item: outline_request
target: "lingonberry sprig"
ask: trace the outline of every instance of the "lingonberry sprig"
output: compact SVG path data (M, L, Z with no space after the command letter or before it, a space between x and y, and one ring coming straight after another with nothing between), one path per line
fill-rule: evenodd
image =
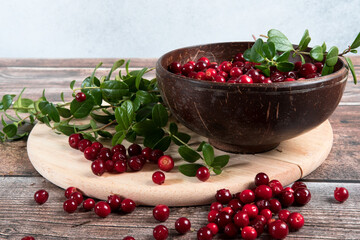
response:
M53 103L47 100L44 91L41 97L37 100L22 98L23 90L14 103L15 95L4 95L0 104L0 108L4 113L1 119L4 127L0 134L0 141L21 138L29 133L20 134L20 127L26 122L34 124L36 120L44 123L60 134L70 135L76 133L81 133L84 138L93 141L100 137L110 138L113 146L121 144L124 139L133 143L139 136L143 137L143 145L148 148L166 151L172 142L179 146L179 153L189 164L180 165L180 172L188 176L196 176L205 182L210 175L209 169L217 174L221 173L223 167L228 163L229 159L227 155L215 157L213 147L206 143L201 143L197 152L188 145L191 137L187 134L179 131L176 122L169 123L169 111L164 106L157 86L156 79L149 80L142 78L144 74L152 70L146 68L129 72L129 60L125 65L126 74L122 76L121 71L115 75L115 79L111 79L113 72L125 64L124 59L115 62L107 76L95 77L96 71L103 63L98 64L90 76L84 79L79 87L75 88L76 81L71 81L70 86L74 99L69 102L64 102L64 93L59 94L63 103ZM75 119L89 119L81 124L76 123ZM204 164L194 163L199 159L203 160ZM115 126L115 132L108 129L111 126ZM18 114L28 114L22 117ZM3 120L6 116L8 121ZM202 167L201 171L196 171Z
M264 42L262 38L257 39L252 47L244 52L244 58L248 61L254 62L260 64L255 67L261 70L266 76L270 76L270 68L275 67L282 72L287 72L294 69L294 64L289 61L290 56L294 57L298 55L301 59L303 64L305 63L305 59L303 55L309 55L314 60L320 62L325 62L321 73L324 76L330 74L334 71L334 67L338 61L338 56L342 57L348 53L357 53L357 49L360 45L360 32L357 36L353 43L346 48L343 52L339 54L339 49L335 46L332 47L326 52L327 47L325 41L321 46L319 45L314 46L311 50L308 50L308 46L311 40L308 29L305 31L297 47L294 47L293 45L283 33L276 29L272 29L268 31L267 35L259 35L267 40ZM353 64L350 58L344 57L353 76L354 82L356 85L357 81Z

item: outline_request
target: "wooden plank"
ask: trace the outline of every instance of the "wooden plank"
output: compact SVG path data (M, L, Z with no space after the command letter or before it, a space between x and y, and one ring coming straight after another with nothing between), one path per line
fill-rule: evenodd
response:
M192 229L198 229L207 224L207 213L209 206L170 208L170 218L164 223L157 222L152 218L152 207L139 207L132 213L127 215L115 213L111 214L105 219L101 219L92 212L78 211L72 214L68 214L63 211L62 206L64 199L63 190L55 186L39 177L7 177L0 181L0 239L19 239L26 235L31 235L38 239L45 239L49 240L56 239L121 239L127 235L131 235L137 239L152 239L152 229L159 224L163 224L170 229L169 239L196 239L196 231L190 232L183 236L178 235L174 229L174 223L178 217L186 217L192 222ZM360 239L360 217L358 205L358 200L360 196L360 184L348 183L320 183L306 182L312 194L312 200L304 207L289 207L290 212L296 211L302 213L305 219L305 225L300 231L291 233L287 239ZM343 204L336 203L333 197L333 192L336 186L346 187L350 193L350 198ZM50 196L48 202L40 206L33 201L33 194L39 189L46 189ZM224 239L221 234L213 239ZM265 233L261 239L270 239Z
M36 59L30 58L26 59L6 58L0 58L0 67L41 67L48 68L46 67L71 68L94 68L99 62L103 62L103 67L111 68L114 62L122 58L82 58L60 59L44 59L46 58ZM132 67L149 67L147 68L155 67L157 58L130 58Z

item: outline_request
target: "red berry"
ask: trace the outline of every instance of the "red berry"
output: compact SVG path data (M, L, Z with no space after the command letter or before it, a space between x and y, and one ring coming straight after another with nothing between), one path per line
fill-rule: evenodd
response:
M34 200L40 205L44 204L48 199L49 195L47 191L43 189L39 190L34 194Z
M113 152L112 161L116 162L117 161L127 161L127 159L126 154L124 154L120 152L115 152L114 154Z
M267 200L262 199L264 200L259 200L255 202L255 204L258 208L259 212L260 211L264 209L269 209L270 207L270 202Z
M288 224L291 230L298 230L304 226L304 218L301 214L297 212L294 212L290 214L287 220L287 224Z
M234 223L230 222L232 223L229 223L225 226L224 231L225 234L229 237L234 237L236 236L238 232L237 228Z
M218 69L218 63L216 62L210 62L209 68Z
M270 80L273 82L283 82L285 78L282 74L278 72L275 72L270 75Z
M111 211L115 212L115 211L119 210L119 209L121 205L121 200L120 196L119 196L115 194L113 195L109 195L107 201L107 202L109 205L111 209Z
M317 72L317 69L315 65L311 63L306 63L304 64L300 67L299 72L302 77L305 77L309 75Z
M164 155L163 151L162 151L158 149L154 149L156 150L152 150L150 156L150 161L154 163L158 163L158 159L162 156Z
M178 62L172 62L169 66L168 68L170 72L177 74L177 73L181 73L181 64Z
M181 73L185 76L187 76L192 72L194 71L194 65L191 64L191 63L187 63L183 65L181 69Z
M197 239L200 240L212 240L213 236L211 230L207 227L203 227L199 229L197 233Z
M282 184L277 180L271 180L268 185L272 190L273 194L273 196L277 196L278 195L282 192L283 188Z
M255 190L255 194L256 198L261 199L269 200L272 196L272 190L269 186L265 185L262 185L258 186Z
M165 175L164 173L160 171L157 171L153 173L152 177L152 181L157 184L160 185L164 183L165 179Z
M246 189L242 191L239 196L241 202L247 204L245 203L249 203L254 202L255 198L255 194L252 190L248 189Z
M221 230L222 229L229 223L232 222L232 218L231 215L224 211L222 212L220 212L216 218L216 222L215 222Z
M217 72L216 70L212 68L208 68L205 73L205 75L206 79L211 81L212 80L216 77L217 73Z
M261 215L258 215L257 217L250 222L250 226L254 228L257 233L258 237L259 236L264 232L264 230L266 223L267 222L265 217Z
M308 203L311 199L311 195L310 191L306 188L297 188L294 193L295 198L295 202L300 205L304 205Z
M95 160L97 156L98 152L97 151L94 147L90 146L90 147L85 148L84 153L84 157L89 160Z
M294 191L298 188L300 187L307 188L306 184L304 182L298 181L296 183L295 181L291 187L291 189L295 190Z
M105 171L108 172L113 172L115 163L113 162L115 161L109 160L108 160L104 162Z
M78 192L74 192L70 195L70 199L72 199L76 201L78 206L82 204L81 203L83 202L83 197L82 193Z
M217 210L211 210L208 214L208 221L209 223L213 223L217 221L217 218L220 212Z
M64 194L67 199L69 199L72 193L75 192L79 191L77 188L73 187L69 187L66 189Z
M258 209L256 205L252 204L248 204L244 205L244 206L242 210L243 212L247 213L250 219L255 218L258 214Z
M131 144L128 148L128 152L129 156L135 156L140 155L142 150L141 146L135 143Z
M232 217L233 216L235 212L234 211L231 207L225 207L220 211L222 212L226 212Z
M86 95L82 92L78 92L75 96L76 101L78 102L82 102L86 100Z
M343 202L347 200L349 196L348 190L346 188L342 187L336 187L336 189L334 191L334 198L338 201L342 203Z
M27 236L25 237L24 237L20 240L35 240L35 238L31 236Z
M117 173L121 173L126 172L127 168L127 165L125 161L118 160L120 161L116 161L114 164L114 169Z
M236 226L237 226L241 228L245 228L243 227L248 226L250 221L249 218L248 214L244 212L240 211L241 212L237 212L234 216L234 219L233 220Z
M239 83L243 83L248 84L253 83L253 79L247 75L242 75L238 78L237 78L236 82Z
M253 81L254 82L260 82L260 74L257 70L253 69L251 69L245 74L248 75Z
M293 78L286 78L285 77L284 82L286 82L297 81Z
M227 79L229 74L228 73L223 71L219 71L218 74L220 76L225 77L223 78Z
M217 234L219 230L218 226L214 223L208 223L206 227L209 228L212 234L212 235L216 235Z
M147 147L143 149L142 150L141 155L145 157L145 160L146 158L149 162L150 161L152 149L148 147Z
M271 83L273 82L269 79L271 78L266 78L262 80L261 79L261 83L266 83L264 84Z
M94 208L94 212L100 217L104 218L108 216L111 212L111 210L110 206L107 202L101 201L97 203Z
M171 156L167 155L165 155L161 156L158 160L158 165L159 169L163 171L168 172L172 170L174 166L174 161Z
M258 173L255 177L255 181L254 181L256 186L264 185L268 185L269 181L269 178L267 174L262 172Z
M266 219L267 220L271 219L272 217L272 213L270 209L264 209L260 211L260 215L264 216Z
M91 146L91 147L95 148L95 149L97 153L101 151L100 150L104 147L102 146L104 145L99 142L93 142Z
M203 166L199 168L198 169L196 175L196 176L199 180L204 182L208 180L210 176L210 173L208 168L204 166Z
M102 160L104 161L113 159L112 158L112 154L110 149L108 148L102 148L98 154L97 158Z
M225 61L221 63L219 67L221 71L223 71L229 73L232 68L232 63L227 61Z
M91 198L86 199L83 203L83 208L88 211L93 209L95 205L95 201Z
M235 211L241 210L242 206L242 205L239 199L233 199L228 203L228 207L232 208L234 212Z
M134 201L130 199L124 199L121 204L121 210L126 213L130 213L134 211L136 207L136 205Z
M314 64L317 70L317 73L321 73L324 65L322 62L318 62L314 63Z
M238 67L234 67L230 70L229 75L232 77L239 77L243 74L242 70Z
M122 154L126 156L126 150L125 146L121 144L116 144L118 145L113 146L111 150L112 154L113 154L117 152Z
M105 172L105 168L104 163L102 160L96 160L92 162L91 167L92 171L95 175L100 176Z
M86 148L91 146L92 144L92 142L90 140L86 139L82 139L79 143L78 145L78 149L82 152L84 152Z
M189 231L191 227L191 223L190 223L189 219L185 218L186 217L182 217L178 219L177 219L175 223L175 228L178 233L183 234L184 234Z
M207 63L203 61L199 61L195 64L194 69L196 72L201 72L207 68Z
M79 143L83 138L82 134L71 134L68 139L69 144L72 148L77 149L78 149L78 145Z
M285 188L284 188L282 192L286 192L287 191L293 193L294 193L294 191L291 187L287 187Z
M170 212L170 210L168 206L159 204L161 205L157 205L153 210L153 215L155 219L161 222L163 222L167 220L169 216Z
M208 67L210 64L210 60L209 59L205 57L202 57L198 59L198 62L201 61L205 62L207 65Z
M77 206L78 206L76 201L73 199L69 199L65 201L63 205L63 208L66 212L71 213L75 212L77 208Z
M143 167L145 163L146 160L140 156L133 156L129 159L128 163L129 167L134 171L140 171Z
M224 83L226 82L226 79L222 76L219 75L215 76L215 77L213 81L213 82L217 82Z
M293 193L288 191L285 191L281 193L279 201L280 201L282 206L285 207L291 206L294 202L295 198Z
M232 198L232 196L229 190L227 189L221 189L219 190L218 190L215 196L216 200L221 203L223 204L227 204Z
M215 210L220 211L222 210L223 206L220 202L213 202L210 207L211 210Z
M300 69L302 65L302 62L300 61L296 61L298 62L295 62L294 70L296 71Z
M204 72L197 72L195 78L195 79L202 80L206 80L206 76Z
M272 200L269 200L270 205L270 209L274 214L275 212L275 214L279 212L282 208L280 201L276 199L271 199Z
M288 218L290 214L290 211L285 209L283 209L279 211L278 215L279 219L285 222L287 222Z
M270 226L268 228L269 233L273 238L278 239L284 239L288 235L289 231L288 225L284 222L280 220L277 220L268 225Z
M241 232L241 235L244 240L253 240L257 238L257 234L256 230L252 227L251 226L247 226L243 228Z
M239 53L237 54L236 54L234 58L234 62L238 61L245 62L245 60L243 56L243 53Z
M135 238L131 236L127 236L122 239L124 240L135 240Z
M168 238L169 233L168 228L163 225L160 225L156 226L153 230L153 236L155 239L156 240L164 240Z

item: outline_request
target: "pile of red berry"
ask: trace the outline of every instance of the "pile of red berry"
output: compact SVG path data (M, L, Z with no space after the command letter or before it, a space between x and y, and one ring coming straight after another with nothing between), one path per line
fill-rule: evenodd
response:
M91 167L93 174L100 176L105 172L116 173L125 173L129 167L131 171L140 171L144 166L148 162L156 163L161 171L170 172L174 166L174 161L171 156L165 155L160 149L151 149L147 147L143 149L137 144L132 144L126 149L124 145L118 144L111 148L104 147L100 142L92 142L87 139L83 139L82 134L72 134L69 138L69 144L72 148L77 149L84 153L84 157L92 162ZM162 184L165 180L165 173L158 171L153 174L152 180L157 184Z
M274 67L271 68L270 77L266 77L260 70L255 68L258 63L249 62L245 60L242 53L237 53L232 61L224 61L219 64L216 62L210 62L209 58L203 57L199 58L197 62L189 61L182 65L178 62L173 62L168 66L168 70L172 73L191 78L208 81L226 83L262 83L283 82L287 82L307 78L315 78L320 77L323 66L323 62L309 63L302 64L301 61L295 63L294 71L285 72L281 72Z
M304 218L300 213L296 212L291 213L287 210L282 208L295 204L300 205L306 205L311 200L311 193L303 182L296 182L290 187L283 188L282 184L277 180L273 180L269 181L269 177L264 173L258 173L255 178L255 183L256 187L253 189L247 189L233 195L226 189L218 190L215 196L216 201L211 204L208 216L208 225L199 229L197 235L199 240L209 240L220 231L223 231L227 237L235 238L240 232L243 239L248 240L252 240L260 236L266 229L272 237L276 239L282 239L286 237L290 230L299 230L304 224Z

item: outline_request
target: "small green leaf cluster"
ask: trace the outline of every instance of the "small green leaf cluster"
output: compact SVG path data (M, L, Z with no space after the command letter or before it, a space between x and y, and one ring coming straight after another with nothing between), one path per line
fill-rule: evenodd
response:
M304 64L305 62L304 55L308 55L315 61L323 62L324 66L321 74L324 76L330 74L334 71L334 67L338 61L338 57L346 54L350 52L353 53L357 53L357 49L360 45L360 32L349 47L339 54L339 49L335 46L332 47L326 52L327 47L325 41L321 46L319 45L314 46L309 52L308 50L308 46L311 40L308 29L305 31L297 47L294 47L293 45L283 33L275 29L268 30L267 36L261 35L261 36L268 40L265 42L260 38L256 40L252 47L244 52L244 58L248 61L259 63L255 67L261 70L266 76L270 76L270 67L275 67L282 72L287 72L293 70L294 64L288 60L292 54L292 57L299 56ZM353 76L355 85L357 82L354 67L349 57L344 57Z

